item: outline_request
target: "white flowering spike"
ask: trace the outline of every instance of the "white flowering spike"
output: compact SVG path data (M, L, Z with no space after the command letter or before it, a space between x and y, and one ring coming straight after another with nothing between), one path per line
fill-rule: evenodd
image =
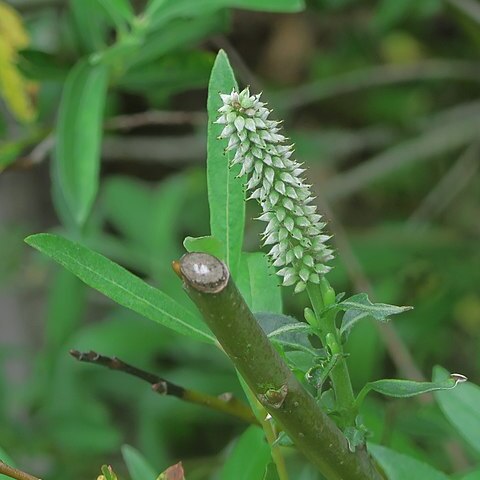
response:
M325 242L330 238L322 233L324 226L315 206L310 204L313 199L309 186L305 184L301 176L304 171L300 164L290 158L293 153L293 145L288 145L288 139L279 133L279 122L268 119L270 112L260 100L260 95L251 95L247 87L240 93L233 91L229 94L221 94L223 104L219 111L220 115L216 123L225 125L219 138L228 140L227 151L235 151L231 165L241 164L240 176L246 174L248 178L246 188L261 205L263 212L259 220L267 222L263 237L263 244L271 247L269 254L275 267L280 267L277 273L283 278L283 285L295 285L295 291L300 292L305 289L308 282L319 283L320 277L331 269L325 264L333 258L332 251Z

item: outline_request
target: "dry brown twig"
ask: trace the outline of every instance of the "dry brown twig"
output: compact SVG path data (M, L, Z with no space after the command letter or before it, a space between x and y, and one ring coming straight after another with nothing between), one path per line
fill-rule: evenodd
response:
M151 384L152 390L162 395L170 395L187 402L203 406L238 418L248 423L259 424L251 409L245 404L236 398L230 393L225 393L219 396L214 396L179 386L163 378L133 366L115 357L104 356L92 351L85 353L80 352L76 350L70 350L70 354L76 359L82 362L90 363L128 374L141 379Z
M0 473L6 476L16 480L41 480L34 476L22 471L12 467L0 460Z

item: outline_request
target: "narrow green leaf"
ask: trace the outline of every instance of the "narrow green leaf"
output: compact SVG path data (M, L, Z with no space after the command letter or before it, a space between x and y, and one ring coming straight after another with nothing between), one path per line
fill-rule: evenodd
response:
M105 257L63 237L50 234L39 234L28 237L25 242L48 256L77 276L88 285L102 293L121 305L132 310L177 332L207 342L213 342L214 338L200 319L182 306L160 291L149 285L123 268Z
M274 330L268 334L269 339L270 338L282 335L283 334L295 332L299 332L307 334L311 334L312 330L311 326L305 323L299 322L296 323L292 323L284 325Z
M132 36L114 44L107 48L97 52L92 53L89 57L89 63L92 65L96 65L100 63L107 65L115 64L115 62L122 61L129 59L142 49L143 43L143 39L138 37Z
M163 55L150 62L141 64L139 67L132 67L119 80L121 87L131 91L137 91L149 93L151 89L167 88L175 90L179 89L186 89L196 87L207 87L209 78L212 69L215 57L211 52L188 50L183 49Z
M369 389L385 395L400 398L406 398L429 392L440 390L449 390L457 386L458 380L453 378L449 378L442 382L420 382L396 379L384 379L369 383Z
M413 307L407 306L397 306L379 303L373 304L365 293L361 293L353 296L343 301L336 305L337 308L346 312L342 320L340 331L341 334L348 333L357 322L362 319L370 316L379 321L384 322L388 321L390 316L404 312L413 309Z
M199 41L215 33L220 33L227 30L228 16L225 12L215 12L208 15L204 14L194 18L188 17L175 19L148 33L141 49L137 50L131 60L129 66L133 68L155 60L166 54L179 49L183 49L189 45Z
M49 165L51 181L51 194L53 206L62 226L65 227L66 231L73 232L81 231L83 225L79 225L73 215L73 213L68 204L59 178L60 174L56 164L55 156Z
M134 12L131 4L129 0L97 0L105 9L114 22L117 23L118 18L122 18L124 20L128 22L132 21L134 17Z
M450 376L440 381L430 382L421 382L397 379L384 379L367 383L358 395L357 403L361 403L368 392L372 390L383 395L399 398L406 398L430 392L441 390L450 390L457 386L457 384L464 381L463 377L455 376Z
M242 253L238 273L235 279L241 291L249 306L253 312L261 312L282 313L282 300L280 282L269 262L265 254L258 252L252 253Z
M220 476L220 480L261 480L266 469L267 464L271 461L270 448L264 437L264 433L259 427L251 426L242 434L236 443L232 451L228 457Z
M245 211L245 197L242 179L237 178L240 168L239 164L230 169L230 157L224 153L226 141L217 140L223 127L214 123L218 117L218 110L222 104L219 92L229 92L234 88L238 88L234 75L225 52L222 49L216 57L209 84L207 107L208 111L207 166L208 197L209 201L211 234L217 238L225 245L226 255L225 260L234 278L237 272L243 242Z
M106 43L108 19L104 10L98 0L69 0L70 11L73 18L75 28L75 32L82 46L83 53L88 53L99 50L105 47Z
M275 272L274 268L270 264L265 254L258 252L246 254L250 280L250 287L252 294L252 308L254 312L258 311L277 313L281 314L283 309L280 282L278 277Z
M209 11L214 11L223 8L237 8L261 11L278 12L297 12L303 10L305 6L304 0L203 0L200 2L197 0L152 0L146 10L146 15L152 19L152 23L157 26L159 21L165 18L175 18L181 16L195 14L199 12L205 13Z
M40 81L53 80L63 82L68 74L68 70L67 66L61 63L55 55L40 50L30 49L26 49L19 52L18 64L20 69L24 75L31 79Z
M386 473L388 480L406 480L410 479L433 480L448 480L447 475L420 461L403 454L398 453L385 447L379 445L369 444L368 449L375 459Z
M143 456L134 448L128 445L123 445L121 449L122 455L128 470L131 480L154 480L157 478L157 474L153 468Z
M439 392L435 393L436 400L445 416L462 437L474 448L476 452L480 453L480 412L479 408L480 402L480 387L472 383L468 382L451 392ZM449 373L440 366L435 366L433 376L434 381L441 381L448 377Z
M304 0L224 0L224 2L229 4L229 6L254 10L277 12L297 12L302 10L305 8L305 4Z
M57 172L53 179L57 178L68 206L78 224L82 225L87 218L97 194L100 158L100 150L102 135L102 119L107 91L108 77L108 70L102 65L91 66L83 60L78 62L68 75L62 96L57 124L55 158L55 168Z

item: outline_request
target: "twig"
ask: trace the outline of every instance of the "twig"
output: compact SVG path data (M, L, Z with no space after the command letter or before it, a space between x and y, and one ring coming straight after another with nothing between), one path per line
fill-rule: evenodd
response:
M128 130L148 125L182 125L186 124L195 125L201 125L205 124L207 119L205 114L201 112L171 111L152 110L128 115L119 115L108 119L105 123L105 128L111 130Z
M174 264L174 269L182 278L187 292L197 306L219 342L249 387L270 415L279 423L294 442L298 449L330 480L380 480L381 478L365 449L360 448L354 453L350 452L345 437L335 424L319 406L315 399L300 383L280 356L259 325L230 276L227 267L215 257L201 253L190 253Z
M206 149L206 144L203 136L194 134L187 135L154 137L152 136L108 136L104 139L102 147L102 158L106 161L122 161L157 162L167 165L179 166L180 165L204 162Z
M440 214L453 200L474 177L480 166L480 160L479 155L480 151L478 143L475 143L466 149L457 161L448 171L433 189L432 189L419 206L412 214L408 220L407 228L416 230L423 229L427 226L427 221Z
M324 189L324 196L329 200L338 200L346 197L360 190L375 180L392 173L413 163L435 157L446 152L455 150L469 144L478 137L478 128L479 116L472 116L460 120L456 122L439 126L428 130L417 137L409 139L383 151L368 160L329 180Z
M8 465L4 463L4 462L0 460L0 474L6 475L7 476L13 479L20 480L40 480L40 479L34 476L19 470Z
M480 70L479 65L473 62L453 60L429 60L421 63L404 66L378 66L355 71L316 81L300 87L279 92L275 94L276 104L282 108L296 108L309 103L374 87L423 80L456 80L476 82L480 82Z
M258 424L256 417L247 405L235 398L232 394L228 393L223 394L217 397L179 386L154 374L150 373L126 363L116 357L110 357L102 355L92 351L85 353L80 352L76 350L70 350L70 354L75 358L80 361L102 366L113 370L120 371L141 379L151 384L152 390L162 395L171 395L184 401L207 407L211 409L231 415L249 423Z
M33 166L41 163L45 160L52 149L55 143L55 139L53 134L49 134L40 141L31 151L28 155L24 156L18 158L13 166L15 168L29 168Z
M160 137L134 136L125 137L119 136L107 136L102 143L102 156L107 160L123 161L128 160L178 164L180 162L189 163L193 161L200 161L204 159L205 141L194 133L182 136L164 136ZM104 125L104 129L123 131L132 129L147 125L180 125L184 124L201 125L206 124L206 116L200 112L148 111L130 115L118 115L107 120ZM29 168L45 161L55 145L55 137L53 133L49 133L26 155L20 157L8 168L13 169ZM182 148L177 148L180 143Z

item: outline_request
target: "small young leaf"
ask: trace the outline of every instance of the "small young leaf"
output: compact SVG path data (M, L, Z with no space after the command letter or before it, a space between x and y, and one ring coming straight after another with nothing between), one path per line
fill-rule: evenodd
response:
M40 234L27 237L26 243L45 254L63 266L78 277L89 286L99 291L121 305L130 309L179 333L207 342L213 342L214 338L199 318L159 290L149 285L117 264L79 244L59 236L48 234Z
M319 355L320 351L315 350L308 338L308 334L312 332L311 327L305 323L298 322L292 317L286 315L270 313L258 312L255 316L262 329L273 342L279 345L286 350L294 350L303 351L315 357Z
M216 257L221 260L225 260L225 253L224 246L218 239L213 236L205 236L196 238L192 237L185 237L183 244L185 248L188 252L200 252L207 253Z
M118 480L118 478L111 466L103 465L101 468L102 475L101 475L96 479L99 480Z
M208 195L210 211L210 220L211 234L217 238L225 245L226 255L225 260L234 279L237 272L243 242L245 211L245 197L242 180L237 178L240 166L230 167L230 157L224 153L226 142L217 140L222 130L222 126L214 123L218 116L218 110L223 104L219 92L230 92L233 88L237 88L237 84L225 51L220 51L215 61L209 84L207 105L208 113L207 168Z
M131 480L154 480L157 478L157 474L153 468L148 462L137 450L132 447L128 445L123 445L121 449L122 455L128 470Z
M472 383L468 382L451 392L439 392L435 393L435 398L445 416L462 437L474 448L476 452L480 453L480 412L479 408L480 402L480 387ZM439 366L434 367L433 381L444 381L449 375L447 371Z
M386 473L388 480L403 480L410 479L433 480L449 480L445 474L422 462L379 445L369 444L368 449L375 459Z
M246 480L261 479L268 463L271 461L270 448L268 444L265 440L263 431L259 428L255 426L250 426L239 438L228 457L220 476L220 480Z
M383 395L399 398L406 398L434 391L443 390L452 390L456 385L464 380L458 377L451 376L441 381L431 382L420 382L407 380L393 379L384 379L367 383L359 394L357 402L360 403L368 392L373 390Z
M57 175L53 176L54 182L57 178L66 201L78 224L82 225L87 218L97 194L100 158L100 150L102 135L102 118L107 91L108 71L104 65L91 66L85 61L80 61L69 73L62 96L57 124L55 158L55 167Z
M367 432L365 428L359 428L351 426L345 427L344 434L348 443L349 449L352 453L355 452L358 447L363 447L366 442L366 434Z
M396 306L379 303L373 304L365 293L361 293L353 296L339 303L336 307L346 312L343 318L340 330L340 334L348 333L355 324L360 320L369 316L370 316L379 321L384 322L388 321L390 316L404 312L412 309L414 307L406 306Z

